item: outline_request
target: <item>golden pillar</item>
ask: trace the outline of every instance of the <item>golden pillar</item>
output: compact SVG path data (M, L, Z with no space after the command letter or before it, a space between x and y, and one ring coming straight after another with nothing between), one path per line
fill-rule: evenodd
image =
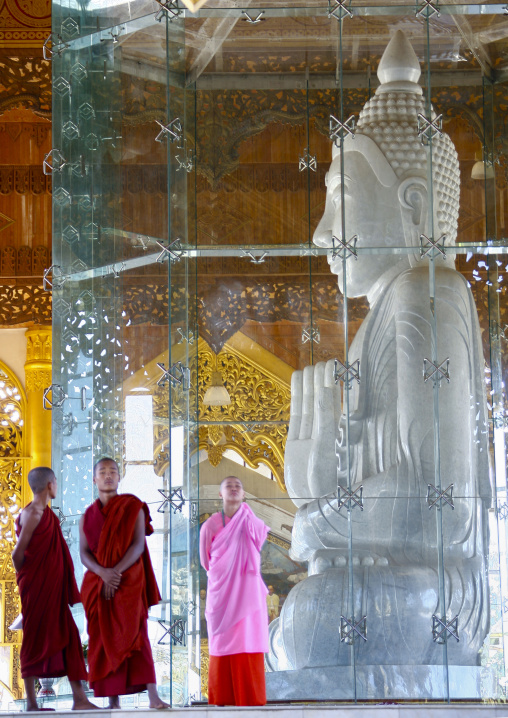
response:
M26 433L28 454L31 458L29 469L40 465L51 467L51 411L43 409L43 391L52 384L52 371L51 367L52 355L52 338L51 327L36 326L26 331L27 345L27 354L25 366L26 391L27 401ZM31 496L29 488L24 486L26 499Z

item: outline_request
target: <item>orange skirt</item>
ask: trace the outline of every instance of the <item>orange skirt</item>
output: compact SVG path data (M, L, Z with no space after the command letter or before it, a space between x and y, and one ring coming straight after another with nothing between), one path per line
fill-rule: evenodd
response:
M222 706L228 705L247 706L266 705L266 691L263 653L240 653L226 656L210 656L209 671L208 704Z

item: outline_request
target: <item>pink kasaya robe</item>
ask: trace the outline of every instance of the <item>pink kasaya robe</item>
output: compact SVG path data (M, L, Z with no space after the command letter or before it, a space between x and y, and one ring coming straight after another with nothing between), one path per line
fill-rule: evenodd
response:
M266 601L267 589L260 572L260 551L270 529L253 512L244 502L231 519L225 517L226 527L222 521L222 513L213 514L202 526L200 537L200 553L201 563L208 573L208 581L205 613L208 627L209 651L210 656L222 656L243 653L268 653L268 618Z

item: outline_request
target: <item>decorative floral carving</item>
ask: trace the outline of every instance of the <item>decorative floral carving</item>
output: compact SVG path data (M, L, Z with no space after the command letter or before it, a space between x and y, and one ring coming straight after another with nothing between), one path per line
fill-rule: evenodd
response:
M0 194L5 195L9 195L14 191L19 194L25 194L30 192L37 195L51 192L51 176L43 174L42 166L34 166L2 165L0 168Z
M40 325L51 324L51 293L43 290L42 285L19 285L11 286L3 284L0 288L0 326L10 326L22 324L31 324L35 323Z
M283 464L284 448L289 418L290 387L269 371L228 347L216 356L210 349L199 349L197 367L194 361L191 366L190 397L177 390L171 392L171 415L175 421L186 416L186 406L199 406L199 448L206 448L212 466L220 463L224 449L231 448L238 452L251 468L256 468L262 463L269 467L276 478L280 488L284 491ZM231 404L223 407L203 406L203 397L216 366L221 373L231 397ZM160 422L156 439L156 472L162 475L168 464L168 455L160 449L169 444L169 430ZM169 393L167 386L154 388L154 414L162 420L169 415ZM196 441L190 450L198 450Z
M0 99L0 114L13 107L23 107L30 108L36 115L51 118L51 63L41 57L32 58L22 57L10 57L2 56L0 60L0 84L3 88L3 99Z

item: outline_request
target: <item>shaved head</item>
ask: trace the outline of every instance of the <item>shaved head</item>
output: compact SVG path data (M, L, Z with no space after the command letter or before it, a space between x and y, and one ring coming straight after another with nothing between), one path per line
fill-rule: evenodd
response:
M223 479L220 484L220 488L222 488L223 484L227 481L231 479L233 479L237 480L241 485L243 489L243 485L241 481L238 477L231 475L232 476L228 476Z
M98 466L104 462L111 462L115 464L119 474L119 467L117 462L113 459L109 457L102 457L102 458L98 460L95 464L93 468L93 476L95 476L97 472Z
M52 469L48 467L35 467L28 474L28 482L34 494L38 494L47 488L47 484L57 480Z

